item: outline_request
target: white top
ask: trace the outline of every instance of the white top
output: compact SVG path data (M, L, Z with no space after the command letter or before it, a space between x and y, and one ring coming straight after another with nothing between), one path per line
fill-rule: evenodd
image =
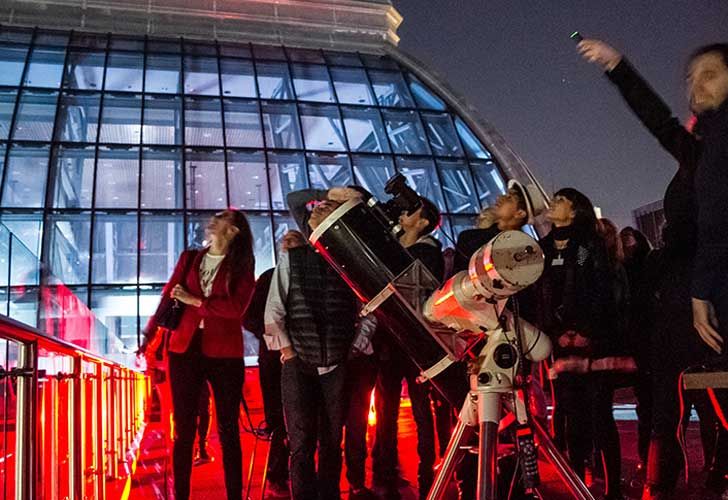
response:
M208 250L203 257L200 264L199 274L200 278L200 284L204 297L208 297L211 293L213 283L221 263L225 256L226 255L212 255ZM204 328L204 320L201 320L199 326L200 330Z

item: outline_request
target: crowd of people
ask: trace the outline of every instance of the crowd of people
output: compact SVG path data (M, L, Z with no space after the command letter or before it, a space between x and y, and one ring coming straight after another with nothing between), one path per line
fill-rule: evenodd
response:
M688 101L697 120L693 130L684 128L626 58L599 40L583 40L578 47L585 60L601 65L632 111L680 164L664 198L666 220L660 249L653 249L645 236L633 227L618 228L609 219L598 219L590 198L573 187L555 191L548 205L536 186L510 181L506 192L479 215L476 228L461 232L454 252L444 252L434 233L441 217L435 203L421 197L418 209L402 213L400 243L440 281L467 267L471 255L503 230L519 230L543 216L550 230L539 239L546 263L540 280L523 293L521 314L551 337L554 348L547 370L555 404L552 416L553 439L581 478L595 462L604 467L605 499L622 499L620 438L612 411L615 388L633 385L638 405L638 452L646 478L643 500L671 498L684 460L678 437L687 410L694 405L700 417L709 488L719 494L727 487L728 452L722 392L680 394L679 378L687 368L708 364L725 364L723 346L728 330L728 220L723 213L728 193L728 44L703 47L692 55L687 66ZM340 477L344 458L350 498L399 498L397 430L400 399L405 381L417 432L419 498L425 498L434 478L437 447L442 454L457 412L419 379L420 371L372 315L360 316L361 304L343 279L308 242L308 236L345 202L363 196L360 188L336 187L326 190L302 190L288 194L288 206L300 229L284 235L277 265L253 280L252 236L244 214L230 209L214 216L207 228L209 247L184 252L162 294L185 305L178 324L165 340L175 425L174 472L176 499L188 499L196 428L199 408L206 407L208 382L215 402L228 499L242 499L242 463L238 419L244 376L241 322L260 339L259 367L266 422L272 438L267 496L309 500L340 499ZM372 454L373 486L366 486L367 420L373 389L377 418ZM475 468L466 459L457 473L461 498L475 497ZM160 321L160 310L150 320L144 332L151 339ZM206 458L205 434L200 434L200 445Z

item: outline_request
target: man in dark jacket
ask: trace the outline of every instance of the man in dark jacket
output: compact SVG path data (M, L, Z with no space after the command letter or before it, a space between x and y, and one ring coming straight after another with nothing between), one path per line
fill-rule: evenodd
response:
M265 312L265 340L271 350L280 350L283 363L281 377L283 408L289 440L291 457L290 462L291 489L294 500L338 500L341 468L341 443L346 404L344 392L345 364L354 338L357 307L354 295L346 284L321 256L308 244L280 254L272 279ZM329 198L327 192L301 191L290 194L288 198L289 208L303 231L307 233L314 229L339 206L340 202ZM316 471L314 458L318 443L318 471ZM309 214L305 207L311 202L317 202Z
M377 332L375 339L375 349L379 357L379 373L376 386L375 401L377 416L376 440L373 455L374 482L383 487L387 498L398 497L398 477L397 424L402 386L402 381L406 380L417 430L419 463L418 468L418 485L420 498L425 498L434 478L435 444L434 425L429 396L429 385L416 382L420 371L386 332ZM413 256L424 264L438 281L443 280L444 266L440 242L430 234L439 226L440 214L436 206L429 200L422 198L422 207L411 213L402 214L399 221L404 232L399 241Z
M254 293L244 318L244 327L253 333L260 342L258 360L259 377L264 406L266 426L271 435L271 440L268 464L266 497L285 497L289 496L288 479L288 458L289 452L286 440L281 394L281 371L280 352L269 350L263 338L265 332L264 319L265 309L274 269L272 268L262 273L257 279ZM290 230L282 238L280 251L284 252L307 244L305 237L299 231Z

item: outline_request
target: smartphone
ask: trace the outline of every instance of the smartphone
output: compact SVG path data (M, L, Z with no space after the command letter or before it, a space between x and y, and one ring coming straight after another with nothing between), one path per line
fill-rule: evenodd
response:
M580 42L584 39L582 35L581 35L579 31L574 31L570 36L571 39L574 40L575 43L579 43Z

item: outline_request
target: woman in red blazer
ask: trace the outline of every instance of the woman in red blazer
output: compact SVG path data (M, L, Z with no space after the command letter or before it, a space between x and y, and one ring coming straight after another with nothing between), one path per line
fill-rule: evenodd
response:
M203 384L210 383L215 401L219 435L222 446L226 490L228 500L242 500L242 457L238 421L244 378L243 338L241 322L254 288L254 259L250 226L244 214L235 210L227 210L213 216L205 230L209 246L201 250L184 251L162 293L185 304L179 325L170 335L168 346L168 370L172 396L175 431L173 458L175 491L177 500L188 500L190 492L190 481L196 425L196 410ZM153 335L157 331L156 314L150 318L144 333Z

